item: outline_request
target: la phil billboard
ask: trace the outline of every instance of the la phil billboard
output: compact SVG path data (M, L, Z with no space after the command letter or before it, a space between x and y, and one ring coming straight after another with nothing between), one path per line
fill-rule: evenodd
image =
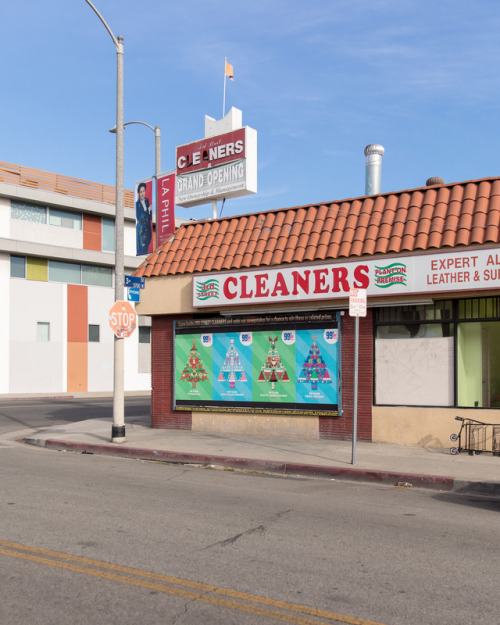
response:
M176 195L175 204L184 207L196 206L213 201L243 196L257 192L257 132L248 126L224 134L207 138L177 147L176 152Z

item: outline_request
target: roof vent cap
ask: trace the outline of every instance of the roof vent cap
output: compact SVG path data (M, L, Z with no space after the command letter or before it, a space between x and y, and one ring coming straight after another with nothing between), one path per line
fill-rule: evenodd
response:
M367 156L371 154L375 154L384 155L385 150L383 146L379 144L370 144L365 147L364 152L365 156Z
M445 183L444 179L440 177L432 177L428 179L427 178L426 185L427 187L440 185L444 185Z

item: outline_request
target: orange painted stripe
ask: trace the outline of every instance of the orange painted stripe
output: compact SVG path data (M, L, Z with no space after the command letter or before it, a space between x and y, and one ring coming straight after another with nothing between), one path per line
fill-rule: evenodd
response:
M88 389L88 287L79 285L67 285L67 392L86 392Z
M81 342L86 343L88 340L88 287L80 285L73 285L67 284L67 338L68 342Z
M83 248L89 250L101 251L102 247L102 221L100 216L85 214L83 216Z
M88 343L67 343L67 392L84 392L88 391Z

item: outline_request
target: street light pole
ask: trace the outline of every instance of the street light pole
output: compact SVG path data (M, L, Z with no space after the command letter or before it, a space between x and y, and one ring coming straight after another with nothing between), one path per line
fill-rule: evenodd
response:
M117 57L116 110L116 202L115 227L115 301L122 301L124 297L124 121L123 62L124 50L122 35L115 36L102 16L90 0L86 0L87 4L91 7L103 24L111 37L116 48ZM112 442L121 443L126 441L124 417L124 338L114 337L114 370L113 393L113 420L111 438Z
M156 201L157 211L159 206L158 189L158 180L161 174L161 131L159 126L157 125L154 127L146 122L138 121L131 121L123 123L123 127L133 124L137 124L145 126L151 129L155 134L155 169ZM116 126L108 131L116 134Z

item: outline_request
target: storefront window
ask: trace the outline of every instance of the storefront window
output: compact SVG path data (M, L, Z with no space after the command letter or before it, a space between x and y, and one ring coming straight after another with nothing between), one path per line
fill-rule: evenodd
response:
M458 324L457 341L457 377L458 405L464 407L500 407L500 322L472 322Z
M472 298L462 300L435 302L431 305L403 306L375 310L376 339L375 344L375 402L388 405L441 406L500 408L500 298Z

